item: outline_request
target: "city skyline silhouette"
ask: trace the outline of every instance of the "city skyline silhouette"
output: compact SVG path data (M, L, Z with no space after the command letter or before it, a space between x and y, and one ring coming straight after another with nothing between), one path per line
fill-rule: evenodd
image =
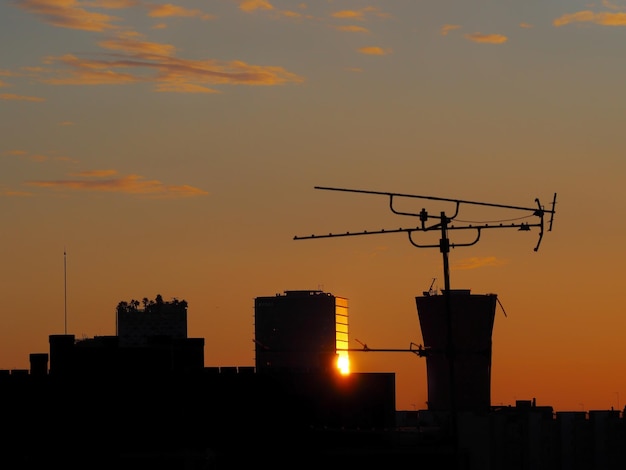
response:
M563 411L622 409L626 395L624 317L620 311L626 224L620 217L626 202L621 180L625 170L621 68L624 5L617 2L519 5L502 8L487 3L341 2L232 1L202 5L186 0L177 3L93 2L16 1L0 3L0 32L4 44L0 74L0 206L4 215L1 255L0 370L27 370L29 353L47 350L49 334L73 334L76 338L115 335L114 308L120 300L155 293L187 300L192 307L189 336L205 338L205 365L247 366L254 362L253 298L287 290L323 290L350 300L351 348L408 349L422 340L414 299L434 282L433 289L445 289L440 252L413 248L402 233L310 242L294 241L292 236L403 227L384 198L313 190L317 187L350 188L534 207L536 197L547 210L558 193L556 226L536 253L537 231L486 230L472 249L450 249L451 287L499 296L493 333L492 402L505 405L532 398ZM399 409L423 408L427 400L426 361L413 353L354 353L353 372L394 371ZM400 208L408 212L451 213L454 208L435 200ZM493 220L477 206L462 220ZM471 243L468 231L456 234L453 243ZM438 244L436 232L423 242Z

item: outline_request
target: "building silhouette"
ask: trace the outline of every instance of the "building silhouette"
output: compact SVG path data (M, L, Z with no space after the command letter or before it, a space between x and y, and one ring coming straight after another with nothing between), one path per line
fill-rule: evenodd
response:
M255 298L255 364L257 371L322 371L336 368L341 361L347 361L348 335L348 300L319 290L290 290L281 295L259 297Z
M538 406L535 400L517 400L513 406L490 406L491 336L496 295L472 295L467 291L454 291L447 311L444 295L415 297L426 348L429 410L396 411L394 372L340 374L330 358L340 352L347 337L347 300L319 291L285 291L285 295L258 297L255 303L255 329L259 328L256 345L267 344L274 348L273 354L260 350L261 370L251 365L210 367L204 365L204 339L182 336L180 305L161 311L176 316L169 331L155 312L132 303L122 305L128 314L146 317L118 322L118 333L130 324L136 341L121 342L119 335L77 339L72 335L50 335L50 353L31 353L29 370L0 370L0 429L4 434L0 447L0 468L129 469L197 469L240 468L251 464L277 470L308 466L332 469L411 466L465 470L619 470L626 467L626 423L620 410L554 412L551 406ZM448 417L450 397L456 400L456 441L450 441L443 415ZM448 351L446 318L452 318L454 359L452 381L449 365L441 361ZM314 349L311 354L299 346L301 340Z
M434 296L431 292L424 292L423 296L416 297L416 303L426 356L428 409L434 411L450 411L453 405L460 411L489 411L491 404L491 376L492 334L495 315L497 296L493 294L480 295L472 294L467 290L457 289Z
M157 295L154 300L143 298L143 309L139 308L140 302L134 299L129 302L123 301L119 303L116 309L116 335L121 346L137 346L144 345L152 338L158 336L165 336L175 339L187 339L187 304L185 300L179 301L175 298L171 301L164 301L161 295Z

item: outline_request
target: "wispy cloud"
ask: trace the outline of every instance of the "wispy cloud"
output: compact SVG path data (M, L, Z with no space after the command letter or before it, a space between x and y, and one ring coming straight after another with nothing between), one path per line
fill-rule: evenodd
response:
M70 54L64 56L45 58L48 65L60 67L52 71L47 70L38 77L40 81L54 85L83 85L126 84L142 82L156 83L156 91L199 92L210 91L205 85L279 85L291 82L302 82L303 78L277 66L258 66L239 61L232 61L227 63L210 60L190 60L174 58L169 55L174 50L165 46L126 38L105 43L107 47L134 52L133 56L114 57L110 60L94 60L82 59ZM164 54L159 56L158 50Z
M34 187L64 191L73 191L119 193L157 198L176 198L191 197L207 195L207 191L188 185L167 185L158 180L150 180L138 175L130 175L113 178L105 178L117 174L116 170L95 170L82 172L69 176L75 176L81 179L27 181L26 184Z
M115 175L118 173L117 170L111 169L104 170L91 170L83 171L72 173L70 173L70 176L84 177L88 178L97 177L106 177Z
M442 36L446 36L450 31L456 30L461 28L461 25L453 24L444 24L440 29L440 33Z
M34 193L25 191L14 190L7 188L0 188L0 196L9 197L32 197Z
M119 28L113 23L121 19L103 13L91 12L81 7L83 4L77 0L15 0L16 5L24 10L34 14L42 19L46 23L59 27L89 31L98 32L110 30ZM114 1L102 1L96 2L96 6L113 8L117 6L124 7L131 5L133 2Z
M273 10L274 8L270 2L266 0L239 0L239 9L246 12L250 12L258 10Z
M480 268L485 267L498 267L507 264L506 260L497 259L495 256L491 256L487 257L472 257L461 260L450 267L454 270L467 270Z
M42 102L47 100L44 98L32 96L19 95L15 94L0 94L0 100L13 101L21 101L38 102Z
M476 43L493 44L500 44L504 43L509 39L505 36L500 34L485 34L476 32L478 33L465 34L465 37L469 40Z
M189 60L176 57L177 51L174 45L145 40L144 36L134 31L124 30L116 25L122 19L89 10L95 8L112 10L138 7L147 10L148 16L159 19L177 17L210 19L214 17L198 9L190 9L173 4L153 4L135 0L15 0L19 7L41 18L48 23L56 26L110 34L110 36L99 41L98 46L107 51L107 55L93 56L69 54L44 57L44 67L31 67L22 69L30 78L49 85L124 85L144 83L153 83L155 92L166 92L204 94L219 93L215 85L254 85L270 86L304 82L303 78L279 66L268 66L249 64L242 61ZM241 10L248 12L259 10L274 10L273 4L265 0L237 0ZM0 94L0 100L42 101L46 99L17 94ZM298 5L298 9L305 9L306 5Z
M392 53L391 49L386 49L376 46L366 46L368 47L363 47L358 49L359 52L366 55L385 55L390 54Z
M626 9L626 5L623 0L622 1L622 5L612 2L608 0L602 0L602 5L607 8L615 10L622 10Z
M604 26L626 26L626 13L622 12L594 12L587 10L563 15L552 22L554 26L558 27L573 23L592 23Z
M147 58L153 57L158 59L161 56L172 56L175 52L175 47L168 44L156 43L143 40L143 36L135 32L125 32L113 38L99 42L98 45L104 49L120 51L129 54Z
M371 15L376 16L382 18L386 18L390 16L390 15L379 10L378 8L370 6L357 10L342 10L331 13L331 17L337 19L364 20L367 15Z
M348 32L365 33L369 33L370 31L366 28L361 26L353 25L338 25L340 26L335 26L335 29L339 31Z
M197 9L189 9L179 6L171 4L161 4L157 5L148 5L147 7L149 11L148 16L155 18L182 17L195 17L204 20L209 20L214 19L214 16Z
M306 16L308 16L303 14L302 13L291 10L282 10L278 13L282 16L288 18L302 18Z
M143 3L139 0L90 0L89 4L99 8L112 9L123 9L132 7Z
M523 22L519 24L520 27L525 29L529 29L533 28L533 25L528 23Z
M364 13L363 11L349 10L343 10L332 13L331 15L333 18L346 19L363 19Z

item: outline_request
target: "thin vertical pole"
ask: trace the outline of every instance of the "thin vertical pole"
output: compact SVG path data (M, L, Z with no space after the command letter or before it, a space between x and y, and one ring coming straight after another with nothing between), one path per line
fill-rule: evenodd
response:
M67 335L67 270L66 255L66 251L64 247L64 334Z
M455 351L453 335L453 328L449 268L449 261L448 256L450 245L447 233L447 229L448 221L445 212L441 212L441 228L440 251L443 257L444 283L445 289L444 294L444 298L446 314L447 336L446 356L448 361L449 373L450 426L450 432L452 441L455 463L458 466L458 457L457 414L456 405L456 398L455 393L456 389L454 368L454 364L456 355Z

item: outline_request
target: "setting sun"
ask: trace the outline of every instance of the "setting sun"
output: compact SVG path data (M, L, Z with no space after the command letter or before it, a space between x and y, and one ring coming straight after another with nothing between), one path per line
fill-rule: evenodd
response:
M342 375L346 375L350 374L350 363L349 358L347 352L342 352L338 354L337 363L337 367Z

